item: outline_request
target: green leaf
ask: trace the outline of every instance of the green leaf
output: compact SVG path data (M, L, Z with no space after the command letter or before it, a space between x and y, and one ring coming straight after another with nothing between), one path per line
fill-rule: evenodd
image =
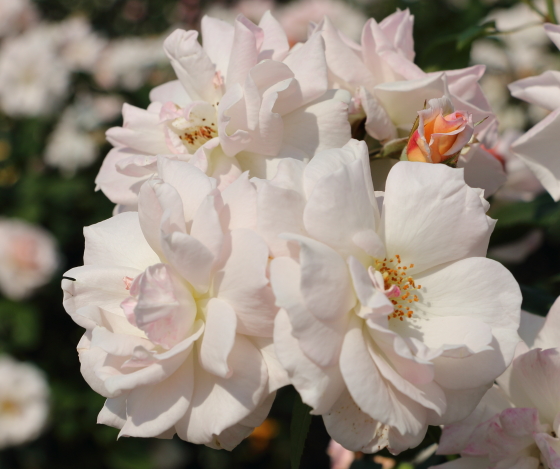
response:
M482 24L473 26L467 29L460 34L457 39L457 49L461 50L469 46L474 40L486 37L497 33L496 25L495 21L489 21Z
M296 394L292 414L292 418L290 428L290 446L291 452L290 456L291 464L291 469L299 469L299 467L311 421L310 407L302 402L299 394Z

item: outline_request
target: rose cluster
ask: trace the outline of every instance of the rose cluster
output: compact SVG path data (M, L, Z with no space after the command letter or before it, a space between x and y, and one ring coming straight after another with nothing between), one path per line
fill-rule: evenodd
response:
M364 25L360 45L339 31L329 19L310 26L308 40L292 46L275 17L266 12L258 25L239 15L233 25L205 16L200 32L176 30L164 41L164 48L178 79L152 89L147 110L124 104L122 125L106 132L113 148L105 159L96 184L116 206L113 217L85 229L84 265L68 270L62 283L66 312L86 331L78 345L82 374L92 389L107 398L97 422L119 428L121 436L179 438L217 448L232 449L266 418L278 388L292 384L315 415L321 415L332 438L349 450L371 453L387 448L395 455L422 442L429 425L446 425L446 435L494 392L493 383L501 375L524 381L523 372L535 360L554 364L556 352L534 350L511 364L521 340L519 334L521 295L518 284L504 266L485 257L495 222L485 214L490 206L486 199L506 180L502 164L489 149L495 145L497 122L478 83L483 67L427 73L415 65L410 12L398 11L379 23L372 18ZM509 428L507 409L483 428L489 439L533 437L548 461L556 461L557 409L540 420L535 409L523 413L524 429ZM486 444L481 430L472 436L461 430L468 454L494 462L506 453ZM510 407L527 401L510 394Z

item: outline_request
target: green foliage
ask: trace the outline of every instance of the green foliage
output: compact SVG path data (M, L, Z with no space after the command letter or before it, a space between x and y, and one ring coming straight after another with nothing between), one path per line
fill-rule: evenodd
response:
M311 422L311 416L310 412L312 409L307 405L302 402L301 398L298 393L294 399L294 403L290 428L291 465L291 469L299 469L300 463Z

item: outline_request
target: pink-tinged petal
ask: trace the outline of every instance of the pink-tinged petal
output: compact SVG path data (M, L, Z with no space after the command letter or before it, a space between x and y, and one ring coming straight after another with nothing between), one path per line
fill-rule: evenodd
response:
M163 258L163 250L161 246L161 236L162 222L164 222L164 226L171 231L175 231L186 232L184 217L184 213L182 201L178 193L171 185L163 183L159 178L153 178L145 183L142 187L139 194L139 200L138 217L142 231L146 240L154 251L159 257Z
M297 262L289 258L275 258L270 265L271 282L276 298L276 304L287 312L291 325L293 337L297 339L302 352L313 362L322 367L331 367L337 365L344 336L346 329L348 318L344 316L336 321L323 322L319 320L306 308L300 291L301 275L301 269Z
M358 53L344 40L339 31L328 17L325 17L323 24L322 31L323 38L325 42L325 51L327 63L330 71L339 78L352 87L357 87L362 85L371 90L375 84L375 82L372 75L364 64Z
M222 195L224 206L221 214L222 222L225 228L232 230L240 228L256 229L257 221L257 191L251 182L249 182L248 173L245 172L223 190Z
M372 310L370 314L386 316L394 311L394 306L384 292L374 288L372 281L363 265L354 257L350 256L348 260L349 268L352 279L354 290L362 306L366 306Z
M470 438L477 426L511 406L504 394L498 386L494 385L484 395L482 399L476 407L467 417L461 420L445 426L441 436L437 454L457 454L461 453L468 443Z
M165 135L163 131L163 124L160 123L159 111L159 107L154 104L147 110L141 109L125 103L122 110L123 116L123 127L113 127L106 132L106 136L110 143L117 147L128 147L141 153L146 153L152 155L169 153L169 149L165 140Z
M64 295L63 303L66 310L75 321L81 319L73 317L80 314L79 309L94 306L98 306L108 313L124 318L120 304L129 294L123 279L127 277L134 278L142 272L138 269L115 266L86 265L72 269L63 275L76 280L63 279L62 284ZM96 324L111 328L111 324L103 323ZM86 328L90 329L94 327L93 324ZM130 324L128 329L132 330ZM82 327L87 327L86 323Z
M537 433L534 437L537 444L541 452L541 456L547 463L550 468L556 468L560 467L560 440L546 433Z
M225 155L221 147L217 147L212 153L212 159L208 174L217 181L217 189L222 191L239 178L243 172L236 158L233 158Z
M97 418L97 423L106 425L115 428L121 429L126 422L126 402L127 394L125 394L116 398L111 398L107 399Z
M192 221L197 210L205 198L216 186L216 181L210 178L197 168L189 163L160 157L158 161L158 172L161 179L175 188L181 197L183 205L185 221L190 229L190 222Z
M129 150L117 148L114 148L108 153L103 162L99 172L95 180L96 190L101 189L111 202L117 204L134 206L137 204L138 192L141 186L148 178L150 174L135 177L123 174L116 169L120 161L128 159L132 155Z
M485 197L491 196L506 182L507 178L503 165L497 158L479 146L474 146L467 155L460 157L457 167L464 168L464 173L465 181L470 187L483 189Z
M544 119L518 139L512 144L511 149L515 155L519 157L529 168L535 175L553 198L556 201L560 200L560 160L557 153L556 144L557 137L560 131L560 109L556 109Z
M282 106L281 114L286 114L293 111L298 107L312 102L321 97L327 90L327 66L324 49L324 42L319 31L310 37L303 46L291 52L284 61L294 74L297 87L295 93L297 98L291 100L294 105L292 109Z
M486 254L489 238L495 222L486 216L484 203L477 191L465 185L462 172L444 165L436 165L408 162L399 162L391 170L387 179L383 210L383 224L381 237L385 239L387 254L391 256L399 254L405 264L414 263L414 267L407 272L416 273L444 263L472 256L482 256ZM408 198L411 193L417 194L413 206ZM430 180L434 183L427 186L420 181ZM407 187L408 191L403 191L401 187Z
M387 112L380 104L376 98L364 87L358 87L358 95L363 109L366 115L365 130L372 136L378 140L383 142L388 141L397 137L397 130L390 118Z
M369 179L369 172L365 173L361 159L345 165L317 181L308 199L303 216L306 229L310 236L330 246L339 252L349 254L355 250L355 246L351 239L353 235L362 231L376 228L375 210L370 201L368 187L371 183ZM353 210L347 210L350 206Z
M233 450L241 441L250 435L254 429L262 424L268 415L276 394L277 393L272 393L249 416L245 418L239 423L225 430L215 437L214 441L207 446L209 446L215 449L225 449L229 451Z
M560 27L557 25L549 23L545 23L543 26L546 33L552 42L560 49Z
M228 363L232 371L232 376L228 380L208 373L195 362L195 385L190 408L186 415L176 424L176 429L180 438L196 444L210 444L217 446L216 437L225 430L242 421L255 411L264 400L267 380L267 368L262 356L256 347L246 337L238 334L229 358Z
M536 349L518 357L514 360L510 377L510 396L515 405L519 407L536 407L544 420L551 424L556 416L560 411L560 404L558 397L560 390L560 354L557 348L545 350Z
M203 47L210 59L216 65L216 70L225 78L231 55L231 47L233 42L234 32L233 26L226 22L219 19L210 17L205 15L201 21L201 31Z
M378 234L370 229L366 229L368 230L361 231L355 234L352 238L353 243L371 257L378 259L384 259L386 255L385 247Z
M231 232L231 237L225 240L224 253L228 253L223 265L214 277L213 291L216 297L226 302L235 310L238 322L237 327L237 333L268 337L272 335L274 316L277 310L274 304L274 297L266 273L269 255L268 248L262 238L252 231L244 229L238 229Z
M246 130L240 130L247 127L247 122L243 87L239 84L230 86L222 98L218 107L218 129L220 142L224 153L228 156L234 156L241 151L245 149L250 142L251 138L249 134Z
M377 366L372 357L372 352L368 348L367 341L363 328L363 322L354 317L347 332L344 340L340 358L340 366L343 377L351 396L361 409L371 417L392 427L402 433L419 433L425 425L426 409L412 401L393 389L389 383L382 377Z
M258 231L266 241L274 257L290 255L289 242L277 236L285 232L301 235L305 234L303 223L303 211L305 204L305 200L301 192L290 187L283 187L275 183L276 178L271 181L263 181L259 183L257 199L257 223ZM301 175L305 166L300 162L290 158L282 161L279 166L277 176L285 172L301 180Z
M199 292L206 292L210 285L210 278L211 270L215 260L213 255L204 244L188 234L180 232L173 232L162 237L162 249L170 265Z
M387 444L387 435L388 429L378 422L362 411L354 401L346 389L329 411L322 415L327 430L333 439L349 450L354 451L361 451L374 452L383 449ZM371 450L372 442L378 443Z
M272 15L268 10L262 17L259 23L259 27L264 31L264 39L260 49L258 60L271 59L278 61L283 60L288 53L290 48L286 34L280 24Z
M366 176L369 172L369 155L367 146L363 141L359 141L352 139L340 148L333 149L329 151L323 151L317 154L309 163L305 168L303 182L306 198L310 197L317 182L324 177L329 175L346 165L350 164L357 160L361 160L364 176L365 184L369 199L374 206L375 197L372 183L370 178Z
M231 57L236 60L230 60L226 76L226 83L228 90L232 85L239 84L243 84L251 68L255 66L258 62L258 50L262 44L264 39L264 34L263 30L241 15L236 18L234 25L234 34L231 52Z
M283 116L284 126L284 135L283 139L284 145L293 147L304 152L309 158L320 151L333 148L339 148L345 145L351 138L350 125L348 121L348 103L350 99L349 93L344 90L329 90L318 99L305 107L301 107Z
M224 241L224 233L220 217L223 206L223 201L219 191L212 191L201 203L194 215L193 221L190 234L208 248L217 262L221 253Z
M207 305L207 312L205 330L200 349L200 365L208 372L222 378L230 378L232 374L232 370L228 367L228 358L234 345L236 334L237 320L235 312L233 308L225 302L217 298L211 298Z
M165 264L157 264L150 267L143 273L135 278L130 288L131 296L121 304L125 314L130 322L143 331L152 342L169 350L185 338L194 323L197 312L197 306L189 290L183 286L182 281L172 269Z
M551 345L547 345L540 343L534 346L537 336L541 336L544 331L542 331L546 318L542 316L537 315L521 310L520 325L518 332L524 343L530 348L553 348L556 346L551 343ZM556 341L556 345L560 342Z
M273 339L272 337L265 338L263 337L252 337L251 339L260 351L264 359L268 369L268 380L267 387L269 392L273 393L280 388L289 384L290 384L289 378L287 372L282 366L276 355Z
M374 77L377 83L391 82L401 80L411 80L424 77L425 73L408 58L400 53L400 52L385 34L379 24L372 18L365 24L362 34L362 54L365 64Z
M414 18L408 9L402 11L398 11L384 18L379 25L384 34L393 46L398 52L412 62L415 56L413 34L412 36L413 30Z
M345 386L338 365L326 368L319 367L306 357L299 347L297 339L294 338L288 315L284 310L280 310L275 319L274 334L274 343L277 357L287 372L292 384L300 394L303 402L313 408L312 414L321 415L329 411L343 391Z
M535 339L534 348L539 347L544 349L551 348L560 348L560 301L558 298L552 306L547 315L544 324Z
M145 437L143 438L155 437L173 428L175 424L187 411L193 390L193 377L192 354L185 361L173 374L163 381L157 384L144 386L131 390L126 399L126 407L127 419L119 434L119 436Z
M336 251L324 244L310 238L286 233L283 238L298 242L300 246L300 255L301 275L300 290L307 309L318 319L324 321L335 321L346 315L350 309L354 307L356 300L352 287L350 277L347 266L344 260Z
M560 72L549 70L540 75L519 80L508 85L509 90L514 97L542 107L550 111L560 108Z
M84 264L131 267L142 271L148 266L159 262L159 258L149 245L143 235L138 218L138 214L134 212L126 212L101 222L84 228L85 243Z
M158 86L157 86L150 91L150 101L163 103L171 102L181 107L185 107L193 101L190 98L179 80L173 80Z
M152 355L153 363L147 366L127 374L118 374L110 375L105 378L105 386L113 398L124 392L144 386L154 385L163 381L173 374L185 361L191 352L194 342L199 338L202 333L204 328L199 324L193 334L175 347L166 354Z
M380 84L375 87L375 97L387 112L391 120L395 126L405 128L413 124L417 115L417 111L423 109L425 101L435 98L441 98L445 91L445 88L441 73L422 78L411 80Z
M164 43L164 49L179 80L183 86L190 99L194 101L199 100L206 101L213 104L217 95L213 85L213 81L215 74L215 66L210 59L198 41L198 32L192 30L188 31L177 29L167 37Z

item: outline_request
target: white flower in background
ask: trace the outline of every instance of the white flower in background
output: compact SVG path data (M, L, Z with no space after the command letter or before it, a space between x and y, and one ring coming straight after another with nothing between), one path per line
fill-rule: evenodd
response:
M61 22L48 25L46 33L50 35L57 49L59 55L68 68L74 71L81 71L92 72L96 63L100 56L101 52L107 45L107 40L101 37L93 31L91 25L85 17L77 16Z
M45 378L42 372L31 364L18 362L5 355L0 357L0 449L24 443L36 439L44 427L49 413L49 389Z
M65 112L57 125L49 137L45 151L45 161L48 165L56 167L68 176L72 176L79 168L91 165L96 159L98 152L98 146L95 140L89 133L84 131L78 127L73 119L71 112Z
M359 10L354 8L348 2L333 0L298 0L293 1L278 9L277 14L279 21L286 33L290 44L295 44L299 42L303 42L307 40L309 32L310 23L319 23L327 16L339 30L345 35L357 42L360 38L360 33L367 19Z
M511 151L523 161L535 175L549 193L556 201L560 200L560 160L556 149L560 127L560 71L549 70L538 76L523 79L508 85L513 96L541 107L552 112L545 118L512 144ZM556 46L560 48L560 26L545 23L544 28L550 39Z
M268 242L274 257L270 267L272 285L280 310L275 321L274 339L276 354L305 403L311 406L314 414L322 415L330 436L351 451L375 452L387 446L393 454L418 445L424 437L428 425L439 425L456 421L467 416L493 382L509 365L519 338L517 334L521 296L517 283L503 265L483 257L495 222L486 216L488 205L479 191L466 185L461 170L441 165L407 162L396 163L389 174L385 193L373 194L366 143L353 140L343 148L318 153L306 167L294 160L283 161L274 180L258 182L258 229Z
M68 176L72 176L79 168L86 167L93 163L98 156L99 146L95 133L100 130L104 123L112 121L119 115L122 104L122 98L114 95L79 95L73 104L65 109L56 127L49 137L45 151L44 159L47 164L58 168Z
M349 469L355 459L355 453L348 450L334 440L331 439L327 449L327 453L330 457L331 469Z
M99 85L106 89L122 88L128 91L135 91L146 83L151 73L157 68L168 64L168 60L162 48L164 37L144 38L133 37L112 40L101 53L94 69L94 78Z
M0 292L7 297L14 300L22 299L28 296L36 289L49 281L58 265L58 258L55 241L50 233L39 227L20 220L0 218Z
M318 151L342 146L350 139L350 128L347 117L347 93L328 90L323 41L320 34L315 34L303 45L290 51L285 34L275 19L268 12L257 26L240 15L234 26L209 17L202 19L202 47L196 31L175 30L165 41L165 50L179 79L157 87L151 93L152 103L146 111L126 104L123 108L124 127L110 129L106 136L115 147L106 158L96 180L97 184L114 203L135 206L139 185L155 172L156 154L166 154L171 158L187 160L218 180L219 188L225 187L248 169L252 176L269 177L274 174L279 161L288 156L307 162Z
M286 382L285 372L279 367L272 350L273 319L277 310L267 275L269 251L265 242L252 230L256 225L256 191L245 174L221 193L215 189L217 182L189 163L160 157L158 161L158 175L144 184L140 191L138 212L126 212L85 229L86 243L83 266L72 269L64 275L76 280L63 280L64 306L75 322L86 329L78 348L83 376L91 387L108 399L97 421L121 429L120 436L157 437L170 438L176 433L184 440L217 448L232 449L266 418L276 390Z
M516 352L516 357L504 375L497 380L498 384L488 391L473 413L463 421L444 428L438 450L439 454L462 454L461 458L436 467L443 469L515 469L560 468L560 401L558 397L560 393L560 301L556 300L543 324L542 318L526 313L522 317L520 332L527 344L521 343Z
M13 117L36 116L47 115L55 111L68 92L69 78L70 71L62 59L58 56L52 41L38 30L30 31L20 36L5 40L0 49L0 106L5 113Z
M39 15L35 6L30 0L0 0L0 37L4 37L13 35L37 23Z

